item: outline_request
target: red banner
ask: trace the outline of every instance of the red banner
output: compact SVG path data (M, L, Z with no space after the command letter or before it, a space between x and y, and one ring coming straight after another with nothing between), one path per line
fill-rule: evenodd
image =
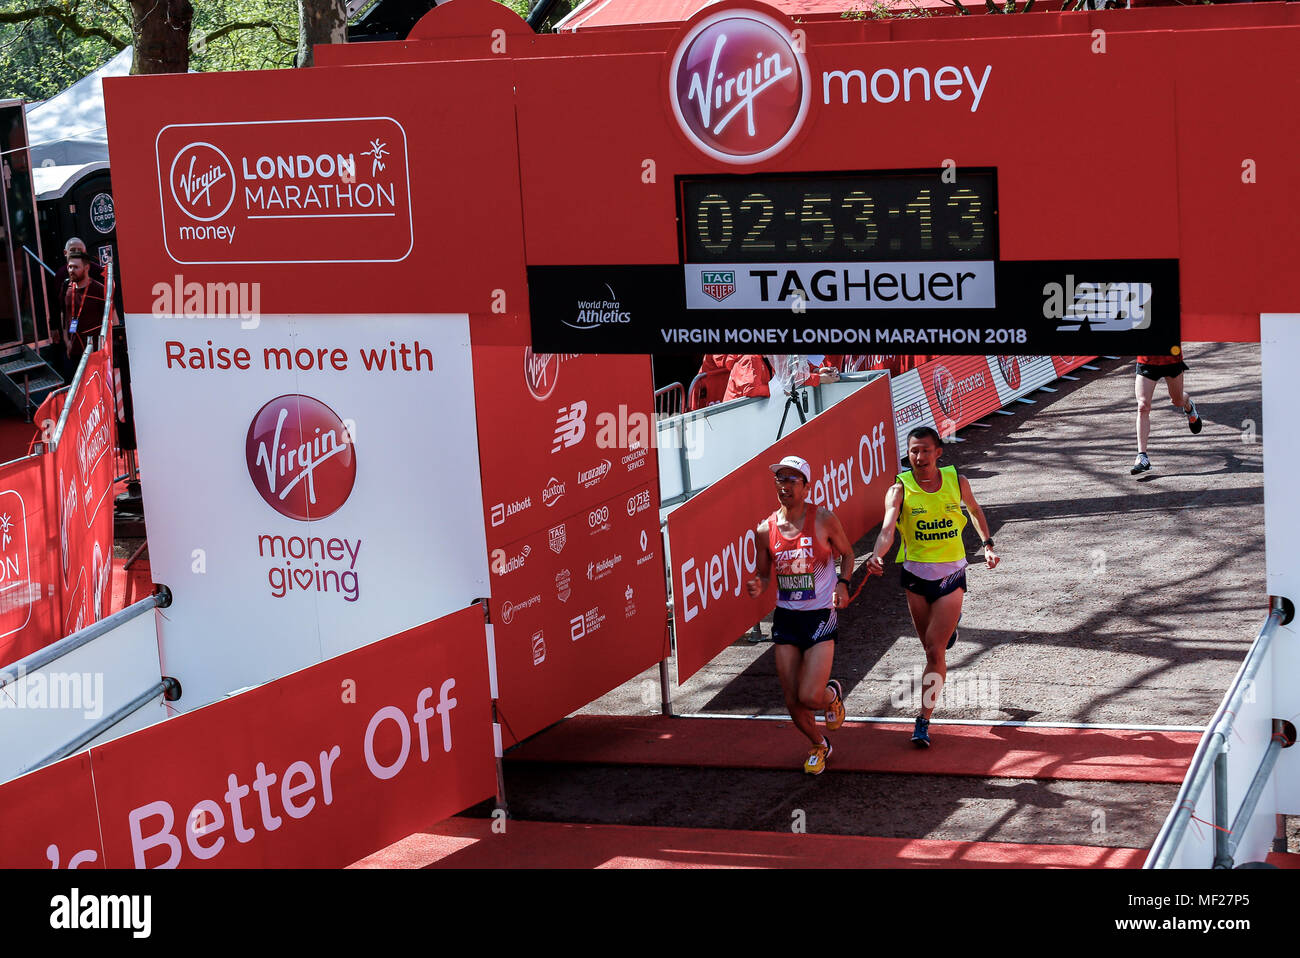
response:
M812 470L811 502L828 507L839 517L851 541L855 541L883 519L884 495L898 472L888 380L882 378L865 385L673 511L668 518L669 551L672 565L678 681L686 680L775 606L775 588L756 598L749 597L743 583L755 574L757 546L755 529L777 506L769 465L790 454L807 459Z
M496 782L485 636L481 609L472 607L212 705L134 733L0 787L0 811L7 825L0 839L0 867L38 867L75 862L112 867L340 867L494 794Z
M1094 356L1053 356L1051 358L1058 377L1063 376L1067 373L1097 358Z
M999 408L1002 402L991 377L987 358L983 356L945 356L934 358L918 367L920 378L940 435L945 436Z
M534 354L530 348L475 345L474 360L483 497L492 579L492 607L503 743L511 745L576 710L667 656L665 612L666 600L659 521L659 485L649 357Z
M14 780L0 786L0 818L6 825L0 832L0 868L105 868L100 828L96 805L90 753L83 752Z
M116 421L111 361L108 349L90 354L53 458L57 492L62 596L61 635L67 635L108 615L114 538L113 493L116 450Z
M0 467L0 662L10 664L61 637L61 603L60 564L70 561L69 554L61 550L57 530L58 491L52 455L26 458Z

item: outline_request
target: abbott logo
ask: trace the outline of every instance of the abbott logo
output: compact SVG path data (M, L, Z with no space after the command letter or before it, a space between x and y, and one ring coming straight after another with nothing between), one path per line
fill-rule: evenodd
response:
M173 161L169 175L172 196L180 210L192 219L202 222L209 222L224 216L234 202L236 190L234 166L224 152L212 144L205 142L195 142L187 145L179 151Z
M673 113L685 135L708 156L733 164L750 164L766 160L783 150L798 133L809 110L810 92L806 59L792 44L787 27L765 14L729 10L706 18L690 30L677 49L670 71L670 96Z

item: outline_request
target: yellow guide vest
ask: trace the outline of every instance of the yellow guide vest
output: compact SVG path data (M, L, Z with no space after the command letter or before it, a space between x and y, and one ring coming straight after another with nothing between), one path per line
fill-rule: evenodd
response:
M962 509L960 487L955 466L940 467L942 483L938 491L929 493L921 489L910 470L900 473L896 478L904 485L905 495L897 527L901 534L901 547L896 561L949 562L966 558L966 552L962 539L962 532L968 520Z

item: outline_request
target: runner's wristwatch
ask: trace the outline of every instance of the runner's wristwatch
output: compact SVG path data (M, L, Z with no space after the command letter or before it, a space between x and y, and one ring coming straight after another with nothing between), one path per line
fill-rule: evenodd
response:
M982 545L987 548L994 548L994 540L990 538L983 540Z
M842 576L837 578L838 582L843 584L848 588L851 584L850 580Z

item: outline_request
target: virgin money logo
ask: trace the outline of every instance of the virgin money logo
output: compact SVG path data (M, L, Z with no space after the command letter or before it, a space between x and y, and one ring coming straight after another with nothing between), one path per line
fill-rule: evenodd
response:
M253 418L246 437L246 459L250 477L257 491L274 510L290 518L302 521L322 519L336 512L347 500L355 483L356 461L351 433L334 411L315 398L298 394L279 396L264 405Z
M208 142L193 142L183 147L175 156L169 174L169 182L172 196L180 210L192 219L203 222L215 220L224 215L234 202L236 190L234 166L224 152Z
M807 115L810 101L809 70L803 54L792 45L788 30L771 17L755 12L740 12L732 10L709 16L692 28L677 49L670 71L670 100L675 117L686 136L707 155L731 164L749 164L763 161L780 152L797 135Z
M557 380L560 360L559 354L547 353L534 353L531 347L524 347L524 377L528 390L534 398L540 401L547 400L553 391Z
M999 370L1010 389L1015 390L1020 387L1020 370L1018 356L997 356Z
M946 418L954 421L959 420L961 409L961 397L956 393L954 377L945 366L939 366L933 372L933 387L937 403Z

